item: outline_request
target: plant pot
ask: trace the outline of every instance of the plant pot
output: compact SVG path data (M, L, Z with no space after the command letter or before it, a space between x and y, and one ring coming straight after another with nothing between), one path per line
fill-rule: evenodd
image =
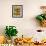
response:
M41 25L42 27L46 27L46 20L42 20L44 21L41 21Z
M7 43L10 44L13 42L9 39L7 39Z
M18 37L16 36L12 36L12 38L11 39L13 44L14 44L14 40Z

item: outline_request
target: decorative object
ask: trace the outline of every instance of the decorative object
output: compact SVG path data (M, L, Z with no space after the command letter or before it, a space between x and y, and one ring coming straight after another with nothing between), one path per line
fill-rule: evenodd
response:
M11 44L13 42L9 39L7 39L7 44Z
M43 44L41 43L40 43L37 41L35 41L34 44L38 46L41 45Z
M12 5L12 17L15 18L22 18L23 16L23 5Z
M17 38L14 40L16 45L19 43L21 45L24 43L29 43L27 44L34 42L32 40L32 36L31 38L27 38L23 37L25 38Z
M16 36L18 32L15 26L6 26L6 30L5 28L6 32L5 31L6 36L9 36L7 37L11 39L12 36Z
M42 30L37 30L37 32L42 32Z
M11 40L12 36L17 36L18 31L17 30L15 26L6 26L5 32L6 31L5 33L8 38L7 42L10 43L12 39Z
M42 6L39 8L41 8L43 13L37 16L36 17L37 20L39 20L40 24L42 27L46 27L46 6Z

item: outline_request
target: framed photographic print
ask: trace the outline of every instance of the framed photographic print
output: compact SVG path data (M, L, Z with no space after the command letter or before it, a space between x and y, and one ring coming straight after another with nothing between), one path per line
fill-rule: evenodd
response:
M23 16L23 5L12 5L12 17L15 18L22 18Z

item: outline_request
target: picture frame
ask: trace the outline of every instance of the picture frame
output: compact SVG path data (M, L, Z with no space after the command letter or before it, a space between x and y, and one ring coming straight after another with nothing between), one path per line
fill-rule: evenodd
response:
M23 5L12 5L12 18L23 18Z

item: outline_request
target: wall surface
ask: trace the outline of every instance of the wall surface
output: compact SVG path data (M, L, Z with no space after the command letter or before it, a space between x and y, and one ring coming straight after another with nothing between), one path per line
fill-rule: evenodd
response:
M31 36L32 34L36 34L37 32L36 31L37 29L41 29L45 30L46 33L46 28L44 28L40 27L36 21L35 17L38 16L36 15L41 13L40 6L45 5L46 5L46 0L0 0L0 33L1 35L4 34L4 30L6 25L15 25L17 27L18 31L19 31L18 36L21 36L23 34L25 36ZM12 5L18 5L16 4L21 5L23 5L23 18L12 18ZM40 32L40 34L41 34L41 33ZM41 37L41 36L40 35L40 37Z

